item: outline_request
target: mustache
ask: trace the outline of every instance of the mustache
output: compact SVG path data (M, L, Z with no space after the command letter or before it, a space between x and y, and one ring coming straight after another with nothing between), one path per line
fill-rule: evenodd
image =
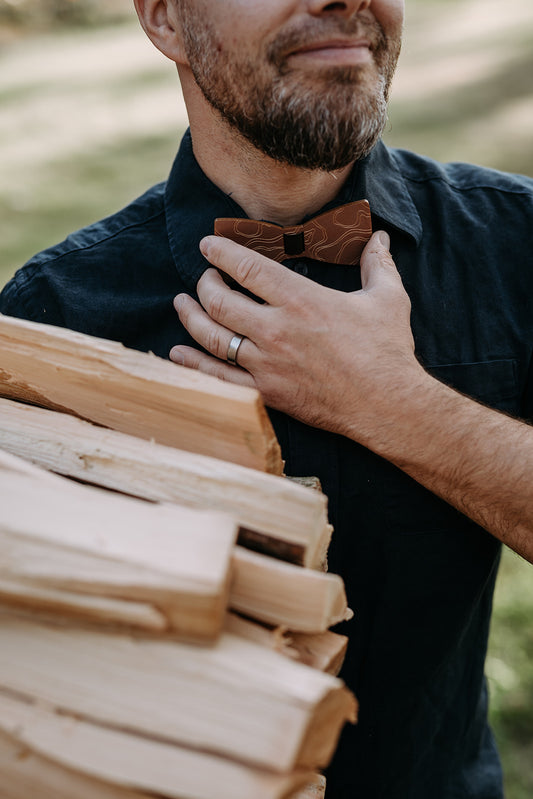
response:
M374 54L381 54L389 48L389 41L381 25L377 21L363 20L357 16L351 18L343 19L310 20L303 25L280 32L268 48L267 54L268 60L281 70L287 57L294 51L317 42L338 37L343 38L363 38L368 40Z

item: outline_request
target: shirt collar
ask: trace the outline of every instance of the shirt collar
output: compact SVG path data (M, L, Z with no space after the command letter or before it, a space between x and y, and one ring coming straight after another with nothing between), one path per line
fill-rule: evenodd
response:
M418 211L412 199L406 182L394 158L394 151L386 147L380 140L369 155L358 163L356 192L353 200L364 198L368 199L373 218L381 221L394 229L411 237L417 245L420 243L423 231L422 224ZM373 229L378 229L375 223Z
M227 216L243 218L247 216L237 203L208 179L194 157L190 131L186 131L169 177L165 192L165 210L170 249L180 276L191 291L195 291L198 280L209 265L199 251L199 242L205 236L213 233L214 218ZM369 200L373 218L413 238L418 245L422 232L421 220L409 194L404 180L390 152L380 141L369 155L356 164L350 176L333 202L326 205L319 213L341 204L365 198Z

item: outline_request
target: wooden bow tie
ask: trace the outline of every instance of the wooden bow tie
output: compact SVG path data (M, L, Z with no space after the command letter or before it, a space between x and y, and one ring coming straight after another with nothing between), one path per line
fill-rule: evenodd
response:
M322 214L303 224L285 227L272 223L248 219L230 218L216 218L214 225L214 234L230 239L278 262L297 257L305 257L334 264L355 265L359 263L362 252L372 233L370 208L367 199L349 203Z

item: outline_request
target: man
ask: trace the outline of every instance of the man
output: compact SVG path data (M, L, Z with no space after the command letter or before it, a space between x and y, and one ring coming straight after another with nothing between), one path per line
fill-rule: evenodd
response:
M343 675L360 699L360 723L346 731L328 777L327 799L502 799L500 766L487 721L487 695L483 675L492 597L501 541L533 559L533 428L509 415L532 418L533 260L529 242L533 213L533 181L461 165L444 167L410 153L390 151L378 140L385 120L388 90L399 52L403 15L403 0L135 0L141 23L156 46L177 64L191 123L167 183L154 188L119 214L80 232L30 262L3 291L1 311L116 339L174 360L236 382L257 386L268 404L290 475L318 474L329 497L334 534L329 567L344 576L355 617L345 628L351 641ZM360 266L319 261L291 248L302 220L366 197L377 232L364 251ZM284 240L288 246L281 264L225 238L211 236L215 218L253 218L292 227Z

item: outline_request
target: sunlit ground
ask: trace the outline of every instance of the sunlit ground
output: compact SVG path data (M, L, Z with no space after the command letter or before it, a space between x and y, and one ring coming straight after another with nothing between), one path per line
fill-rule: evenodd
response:
M24 21L24 36L16 26L0 28L0 164L0 285L33 253L62 239L67 233L119 208L152 184L165 179L186 121L174 68L147 43L129 11L129 0L106 0L104 27L99 25L96 10L89 20L91 27L54 27L52 32L28 33L27 27L47 26L44 17ZM533 176L533 2L521 0L408 0L408 20L402 63L396 81L386 138L390 144L413 149L441 160L465 160ZM533 571L517 557L506 554L498 587L488 670L492 695L492 718L504 759L507 778L507 799L531 799L533 792ZM117 10L127 15L110 23L110 13ZM91 9L103 4L93 0Z

